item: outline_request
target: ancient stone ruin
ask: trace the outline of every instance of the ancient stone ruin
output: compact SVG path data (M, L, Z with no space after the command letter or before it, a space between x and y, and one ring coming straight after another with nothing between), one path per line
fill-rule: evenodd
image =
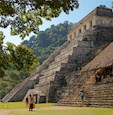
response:
M2 100L3 102L16 101L20 101L24 100L26 96L30 94L34 94L36 97L37 103L46 102L57 102L58 105L79 106L81 106L81 102L79 97L79 93L82 87L84 89L85 95L85 101L83 105L83 106L106 107L113 107L113 102L112 104L113 98L113 62L113 56L105 57L104 61L102 62L103 55L107 55L106 53L111 52L111 53L107 54L109 55L113 54L113 48L108 48L109 47L113 46L113 43L111 43L113 40L113 13L111 9L107 8L104 6L100 6L96 8L85 17L81 20L75 25L72 28L67 36L67 41L60 47L51 54L49 58L43 62L43 64L39 67L26 79L21 83L19 84L8 93ZM102 53L106 47L107 48L109 49L104 53ZM100 58L94 59L99 56ZM96 77L98 73L99 77ZM106 63L103 62L106 60Z

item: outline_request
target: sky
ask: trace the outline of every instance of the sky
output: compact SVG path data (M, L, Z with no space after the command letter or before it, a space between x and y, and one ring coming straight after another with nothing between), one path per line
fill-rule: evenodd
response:
M55 18L54 18L50 21L43 20L43 24L40 26L39 27L40 32L41 30L45 31L44 30L51 27L51 25L56 25L60 23L64 23L62 22L67 21L74 23L77 23L78 22L89 13L94 9L99 6L102 5L106 5L106 7L111 8L112 8L112 4L113 0L78 0L79 2L79 8L74 10L75 11L70 11L70 13L69 14L61 13L59 17ZM0 31L4 31L3 32L5 36L5 38L4 43L9 42L11 42L17 45L18 45L22 42L21 38L18 37L20 36L11 36L10 33L10 27L9 27L5 29L0 28ZM23 40L29 40L29 38L34 34L32 33Z

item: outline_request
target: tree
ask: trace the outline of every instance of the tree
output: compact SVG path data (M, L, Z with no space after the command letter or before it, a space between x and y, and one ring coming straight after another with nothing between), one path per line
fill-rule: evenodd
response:
M51 20L51 18L56 17L58 17L61 12L64 12L68 14L70 10L73 10L74 8L78 8L78 0L0 0L0 27L6 28L6 27L10 25L11 27L11 35L20 35L21 38L23 38L31 32L38 33L38 26L42 24L42 18L45 18L47 20Z
M33 69L34 70L38 65L39 67L39 62L36 55L34 54L33 50L29 49L28 47L23 45L19 45L17 46L11 43L7 43L7 46L4 47L3 45L3 41L5 37L1 31L0 34L0 99L4 97L14 86L24 79L29 76ZM4 89L5 87L5 91Z
M3 46L3 41L5 37L1 31L0 34L0 77L3 77L5 74L4 69L7 68L8 64L8 57L4 47Z
M8 44L7 49L9 52L11 64L12 64L13 68L18 69L16 70L20 71L24 70L24 72L31 72L35 67L39 65L39 63L38 59L34 53L33 50L29 49L27 46L21 45L16 46L12 43L9 43L8 41L7 46Z

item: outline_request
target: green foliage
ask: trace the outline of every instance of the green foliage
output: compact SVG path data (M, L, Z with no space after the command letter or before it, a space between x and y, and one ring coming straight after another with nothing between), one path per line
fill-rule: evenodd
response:
M63 44L67 39L67 35L68 31L73 24L68 22L69 21L65 21L63 24L61 23L56 26L52 25L51 28L49 28L44 31L39 31L39 35L38 33L37 38L36 36L32 36L29 41L27 40L26 40L21 44L26 45L30 48L33 49L35 53L38 57L41 64L45 59L47 59L50 54L57 48Z
M0 80L0 98L4 97L7 93L8 92L10 91L12 87L11 84L9 86L9 80L8 82L6 81ZM4 90L4 88L5 88L5 89Z
M4 48L3 47L3 41L5 37L1 31L0 33L0 77L3 77L5 74L4 70L8 65L8 58Z
M24 79L29 76L33 69L35 69L38 65L39 67L39 62L37 57L34 53L32 49L30 49L26 46L22 45L19 45L17 46L12 43L7 43L7 46L4 47L3 44L4 36L2 32L0 34L0 98L4 98L2 97L5 96L13 87ZM4 89L5 87L5 91Z
M28 35L29 35L30 32L34 32L36 35L38 32L38 26L42 24L42 18L45 18L46 20L50 20L55 17L58 17L62 11L68 14L70 10L73 10L74 8L78 8L78 0L44 0L1 0L0 3L0 27L6 28L6 27L10 25L11 27L11 35L20 35L21 38L23 38Z
M21 45L15 46L15 45L11 43L7 43L8 47L7 45L7 50L8 50L10 54L10 58L12 65L13 63L13 68L14 66L17 70L21 70L28 71L30 70L32 65L35 63L38 65L39 65L38 60L36 56L36 55L33 54L33 50L29 49L27 46Z

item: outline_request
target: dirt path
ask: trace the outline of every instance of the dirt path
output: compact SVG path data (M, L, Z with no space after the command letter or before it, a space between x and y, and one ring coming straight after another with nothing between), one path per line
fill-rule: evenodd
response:
M0 110L0 115L7 115L11 112L9 110Z
M56 110L59 109L57 110L61 109L65 109L63 110L68 109L72 109L74 107L65 107L61 106L63 107L59 106L54 106L56 107L52 107L38 108L34 109L34 111L37 110ZM5 110L0 110L0 115L12 115L10 113L15 110L18 111L28 111L28 109L5 109L7 110L3 109Z

